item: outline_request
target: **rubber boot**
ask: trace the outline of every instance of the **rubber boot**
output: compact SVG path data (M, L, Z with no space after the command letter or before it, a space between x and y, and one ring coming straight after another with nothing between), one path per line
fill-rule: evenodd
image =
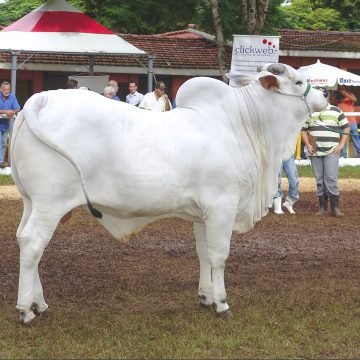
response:
M299 199L292 198L289 196L287 196L285 202L284 200L283 206L288 210L290 214L295 214L295 212L293 208L293 206L298 200Z
M328 212L328 199L329 199L328 195L324 195L324 208L325 212Z
M319 208L318 212L314 213L317 215L321 215L320 216L324 215L327 211L328 207L328 196L326 195L324 195L319 197Z
M339 218L344 216L344 214L340 211L339 206L339 196L335 196L333 195L331 196L330 197L331 211L331 215Z
M277 214L283 214L283 212L281 208L281 204L282 198L280 197L278 197L273 199L273 205L274 213Z

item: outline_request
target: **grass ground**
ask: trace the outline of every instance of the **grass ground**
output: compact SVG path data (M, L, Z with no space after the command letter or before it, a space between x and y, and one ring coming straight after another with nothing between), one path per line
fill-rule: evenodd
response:
M175 219L163 220L150 225L126 245L116 242L84 209L77 209L72 219L59 227L44 254L39 269L49 307L49 312L27 327L21 326L15 310L18 274L18 250L15 233L22 211L22 201L17 197L1 197L2 212L7 216L0 216L0 245L2 257L0 264L0 359L140 359L235 359L286 359L293 358L360 359L360 304L359 300L360 276L360 247L358 217L360 209L360 195L355 186L342 189L342 203L346 218L336 219L329 216L317 218L312 215L317 208L313 184L310 190L302 189L300 202L296 206L297 216L268 214L250 233L233 236L230 256L226 268L226 281L229 303L235 315L229 322L215 318L213 309L200 308L197 296L198 265L190 223Z

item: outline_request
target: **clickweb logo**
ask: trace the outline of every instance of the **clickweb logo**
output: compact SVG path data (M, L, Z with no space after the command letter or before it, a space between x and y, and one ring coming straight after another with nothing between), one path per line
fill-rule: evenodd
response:
M257 44L247 45L238 45L240 46L234 48L234 55L253 56L257 56L255 57L262 56L272 56L276 54L278 50L276 46L273 42L268 40L265 38L263 38L262 41Z

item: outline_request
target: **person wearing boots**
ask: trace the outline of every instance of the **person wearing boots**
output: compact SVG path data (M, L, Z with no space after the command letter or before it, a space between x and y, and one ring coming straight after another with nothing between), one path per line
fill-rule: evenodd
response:
M293 155L289 160L283 161L279 172L278 183L278 188L277 192L274 197L273 202L273 208L275 214L283 214L282 207L283 206L288 210L290 214L295 214L293 206L299 199L299 183L296 165ZM281 178L283 169L287 177L289 186L288 190L288 194L283 204L282 203L282 195L283 195L281 183Z
M319 210L317 214L322 215L326 212L328 197L330 198L331 212L331 216L340 217L344 216L339 207L339 190L338 185L339 163L339 157L347 139L350 129L347 118L340 108L332 105L328 104L327 108L320 112L313 113L307 120L301 131L302 140L306 147L317 184L317 195L319 198ZM327 97L327 91L323 88L324 96Z

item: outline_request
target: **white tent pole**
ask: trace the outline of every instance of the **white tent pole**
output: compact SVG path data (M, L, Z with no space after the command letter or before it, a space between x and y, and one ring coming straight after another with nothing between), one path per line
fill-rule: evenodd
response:
M11 55L12 57L11 76L11 91L15 96L16 94L16 85L17 65L17 58L20 54L20 52L18 51L12 51ZM14 118L12 118L8 121L10 122L9 127L9 131L10 141L12 137ZM8 162L11 166L11 161L10 150L8 153ZM10 149L10 145L9 143L9 147Z
M154 56L152 55L148 55L148 92L152 92L153 90L153 64Z

